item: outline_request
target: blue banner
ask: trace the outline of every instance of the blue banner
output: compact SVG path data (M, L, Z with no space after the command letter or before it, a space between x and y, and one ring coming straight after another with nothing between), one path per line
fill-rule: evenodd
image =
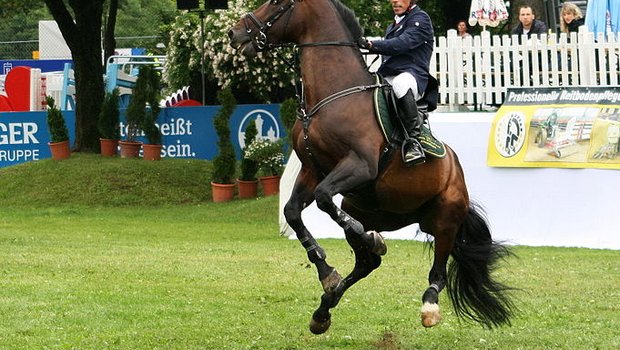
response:
M217 137L213 123L214 117L221 106L203 106L193 107L162 108L158 120L158 125L163 135L163 142L162 157L193 158L211 160L218 154L217 145ZM46 112L8 112L0 114L0 168L17 164L51 157L48 145L49 139L49 133L46 121ZM266 104L264 105L238 105L230 120L231 139L238 158L244 145L244 131L248 124L252 122L256 124L259 137L275 140L286 137L286 132L280 119L279 112L280 104ZM75 130L75 115L73 111L62 111L69 129L71 145L73 145ZM121 110L121 140L126 137L126 126L124 120L124 110ZM145 137L138 137L139 141L146 142Z
M2 70L0 74L5 75L9 72L12 68L20 66L24 66L41 69L41 72L46 72L63 71L65 63L72 63L72 60L0 60L0 66Z

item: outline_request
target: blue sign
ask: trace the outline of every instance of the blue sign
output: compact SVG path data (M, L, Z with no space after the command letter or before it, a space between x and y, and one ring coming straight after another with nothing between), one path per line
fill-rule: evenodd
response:
M8 112L6 113L0 113L0 167L12 165L52 157L47 143L50 141L48 128L46 120L47 112ZM75 120L74 112L63 112L69 130L70 138L70 144L73 144L73 140Z
M192 107L162 108L158 120L158 125L163 136L162 140L163 146L162 157L187 158L193 158L211 160L218 154L217 145L217 135L213 124L213 120L220 106L202 106ZM49 133L46 121L46 112L7 112L0 114L0 167L8 166L51 157L48 145L49 139ZM245 129L248 123L254 122L257 127L259 137L274 140L287 136L279 116L280 105L274 104L268 105L238 105L230 120L231 139L239 159L243 147ZM75 115L73 111L62 111L69 129L71 145L74 141L75 125ZM126 125L124 119L124 110L121 110L121 140L126 137ZM142 136L137 139L143 142L148 141Z
M25 66L33 68L37 68L41 70L41 72L50 72L63 71L65 63L72 63L72 60L0 60L0 67L2 67L2 71L0 74L6 75L12 68L20 66Z

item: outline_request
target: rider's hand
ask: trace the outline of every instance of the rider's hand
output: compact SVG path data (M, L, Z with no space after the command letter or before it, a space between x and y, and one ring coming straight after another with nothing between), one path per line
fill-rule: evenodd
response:
M360 48L368 50L370 50L372 46L372 43L365 38L364 37L360 37L357 42L357 44Z

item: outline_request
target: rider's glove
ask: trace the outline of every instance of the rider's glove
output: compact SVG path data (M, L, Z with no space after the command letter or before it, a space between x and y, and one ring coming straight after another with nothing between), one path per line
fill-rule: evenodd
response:
M357 42L357 44L360 48L368 50L370 50L372 46L370 42L366 38L362 37L360 37Z

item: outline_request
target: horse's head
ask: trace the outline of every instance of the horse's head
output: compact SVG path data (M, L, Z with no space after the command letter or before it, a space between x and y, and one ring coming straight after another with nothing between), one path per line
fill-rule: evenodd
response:
M245 55L251 57L256 56L257 52L263 51L276 46L286 41L285 35L295 6L303 0L269 0L257 9L243 16L228 32L231 46L240 51Z

